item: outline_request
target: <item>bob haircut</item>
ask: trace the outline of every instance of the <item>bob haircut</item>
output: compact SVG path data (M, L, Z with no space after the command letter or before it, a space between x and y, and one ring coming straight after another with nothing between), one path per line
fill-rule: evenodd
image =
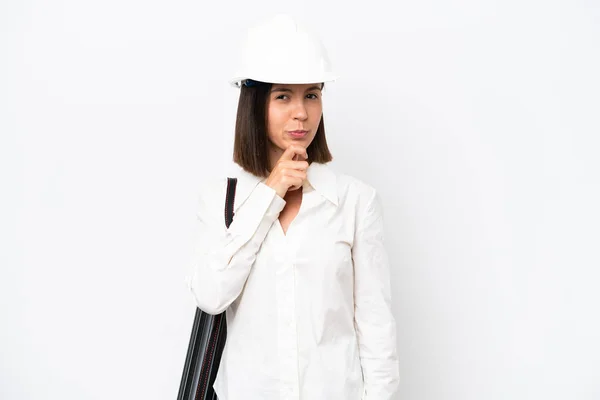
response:
M236 121L233 157L233 161L248 172L260 177L266 177L270 174L269 169L268 148L269 142L267 130L267 110L266 105L272 84L253 81L251 87L241 84ZM320 122L313 140L307 149L309 164L313 162L323 163L330 162L333 158L328 148L326 140L323 115Z

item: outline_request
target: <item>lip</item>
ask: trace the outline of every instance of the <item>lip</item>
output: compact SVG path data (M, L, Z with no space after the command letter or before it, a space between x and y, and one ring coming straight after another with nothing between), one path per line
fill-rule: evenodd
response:
M288 131L288 134L293 137L298 138L299 138L303 137L307 135L308 131L304 130L297 130L293 131Z

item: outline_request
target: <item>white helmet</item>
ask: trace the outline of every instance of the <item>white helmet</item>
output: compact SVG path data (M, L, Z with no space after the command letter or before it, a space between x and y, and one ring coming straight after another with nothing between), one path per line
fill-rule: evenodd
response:
M303 84L324 82L336 80L337 76L333 74L327 53L321 42L316 35L301 27L295 20L288 16L280 14L265 22L249 29L243 48L240 67L235 75L229 82L236 87L240 87L247 80L251 80L272 83Z

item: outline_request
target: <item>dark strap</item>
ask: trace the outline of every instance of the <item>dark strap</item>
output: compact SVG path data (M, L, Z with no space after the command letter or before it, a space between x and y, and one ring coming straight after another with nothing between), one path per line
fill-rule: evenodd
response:
M233 210L234 206L235 192L236 190L237 178L229 178L228 176L227 189L225 208L225 222L227 229L232 222L234 214Z
M197 307L182 376L177 400L218 400L213 388L227 336L226 312L214 316L206 313ZM227 229L233 220L234 201L237 178L228 178L225 205L225 221Z
M201 370L201 374L196 395L193 399L204 400L218 400L213 388L226 340L227 335L226 312L213 316L210 317L213 324L211 328L205 350L206 351ZM233 213L237 178L228 178L224 212L225 216L225 223L228 229L233 220L234 212Z

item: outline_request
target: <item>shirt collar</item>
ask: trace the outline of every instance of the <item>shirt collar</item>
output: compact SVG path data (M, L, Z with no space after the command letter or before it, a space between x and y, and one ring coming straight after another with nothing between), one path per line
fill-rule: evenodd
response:
M312 188L329 201L338 206L337 180L335 172L327 165L322 163L312 162L307 169L307 181L304 186L307 193ZM234 209L236 211L243 204L250 194L259 183L266 181L266 178L258 177L251 173L246 171L238 165L234 163L234 168L229 176L238 178L236 189L236 199Z

